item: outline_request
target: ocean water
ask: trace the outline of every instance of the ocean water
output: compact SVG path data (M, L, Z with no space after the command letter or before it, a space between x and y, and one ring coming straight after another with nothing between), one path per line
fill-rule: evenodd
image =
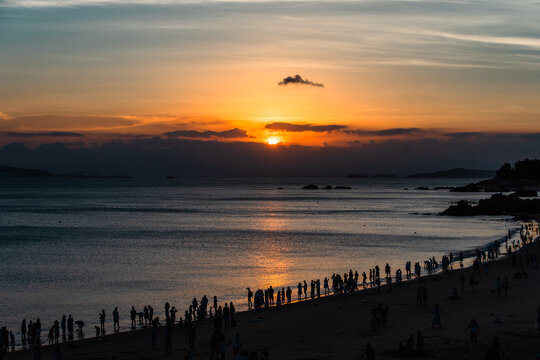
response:
M109 317L114 307L119 306L122 329L127 329L131 305L138 310L150 303L162 319L165 300L183 312L194 298L218 296L219 301L234 301L238 310L246 309L245 288L294 286L300 281L327 277L353 269L362 272L377 264L391 263L393 271L408 261L419 261L453 251L470 250L500 238L520 224L503 217L442 217L437 214L452 203L461 199L477 200L489 196L485 194L414 190L419 186L455 186L470 183L471 179L247 179L239 180L123 179L0 179L0 324L18 332L21 320L40 318L45 330L65 313L90 325L98 323L98 313L104 308ZM352 190L301 190L308 182L320 185L350 185ZM91 327L87 327L86 334L93 334Z

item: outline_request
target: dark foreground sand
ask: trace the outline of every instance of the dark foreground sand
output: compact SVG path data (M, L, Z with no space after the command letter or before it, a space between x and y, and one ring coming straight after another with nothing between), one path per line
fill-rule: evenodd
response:
M352 297L330 296L318 300L295 303L286 307L258 313L246 312L236 314L237 326L223 330L228 342L237 331L241 335L243 348L252 351L268 350L271 359L358 359L367 342L371 343L376 352L377 359L394 359L401 358L396 352L399 342L405 343L408 337L420 330L424 335L427 353L418 358L431 359L486 359L486 352L495 335L500 339L505 359L535 359L540 352L540 335L535 328L537 310L540 305L540 271L524 265L513 267L510 258L490 262L487 273L483 264L481 270L481 275L477 276L479 284L473 293L470 288L468 280L472 269L455 270L420 280L427 286L429 295L428 305L424 307L416 305L416 291L420 282L410 281L394 287L390 293L385 287L379 295L375 289L360 292ZM188 347L184 332L176 331L173 335L173 355L165 355L163 329L159 330L158 349L152 350L150 344L150 331L146 329L106 336L100 343L90 339L60 345L63 359L183 359ZM209 322L196 325L197 337L194 356L196 360L210 358L209 348L211 327ZM377 304L390 305L387 327L372 331L370 309ZM492 290L497 277L506 278L510 281L509 297L498 297ZM475 318L480 327L479 342L471 345L466 328L471 318ZM452 289L459 286L459 274L466 273L467 281L462 298L458 300L449 299ZM442 329L432 329L432 310L435 303L439 304L442 324ZM6 359L33 359L32 351L27 350L7 354ZM540 255L540 244L536 242L528 247L529 255ZM513 274L524 268L530 276L525 280L514 279ZM44 346L42 350L42 359L53 359L51 348ZM249 321L260 315L264 320L254 323ZM227 359L233 359L231 347L227 351ZM107 324L109 331L113 324Z

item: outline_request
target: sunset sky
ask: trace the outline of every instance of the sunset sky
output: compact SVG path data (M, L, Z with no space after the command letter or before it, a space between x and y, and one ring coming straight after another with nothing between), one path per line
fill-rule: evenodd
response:
M110 141L137 138L188 139L346 147L393 139L435 139L439 141L499 134L537 138L540 130L540 5L535 1L388 1L384 0L338 1L74 0L1 0L0 5L0 146L19 141L31 147L59 142L73 146L93 147Z

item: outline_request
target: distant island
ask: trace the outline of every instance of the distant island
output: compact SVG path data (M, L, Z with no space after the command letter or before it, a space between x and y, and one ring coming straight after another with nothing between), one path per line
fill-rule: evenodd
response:
M384 173L372 175L368 175L353 173L350 174L345 177L348 178L397 178L399 177L393 174L384 174Z
M454 169L432 172L428 172L412 174L403 177L407 178L492 178L495 174L495 170L464 169L466 168L456 168ZM346 178L399 178L399 176L392 174L381 173L373 175L369 175L357 173L352 173L348 175L347 174Z
M457 187L450 191L457 192L508 192L517 191L521 189L530 190L540 190L540 160L536 159L526 159L521 161L516 162L513 167L509 163L505 163L495 174L491 179L469 184L461 187Z
M498 192L487 199L482 199L476 205L466 200L462 200L442 212L441 215L460 216L491 215L511 215L521 219L528 219L537 218L540 214L540 199L537 198L540 187L540 160L536 159L532 160L527 159L516 162L513 167L507 163L500 168L492 179L486 180L476 183L472 183L465 186L452 189L451 191L458 192L471 192L475 191ZM509 192L514 191L509 195L505 195L501 192Z
M421 173L408 175L407 178L490 178L495 175L495 171L491 170L466 169L464 168L456 168L454 169L446 170L442 171L430 172Z
M48 171L36 169L28 169L15 167L3 166L0 165L0 178L133 178L130 176L119 175L113 176L105 176L94 174L90 175L81 173L77 174L56 174Z

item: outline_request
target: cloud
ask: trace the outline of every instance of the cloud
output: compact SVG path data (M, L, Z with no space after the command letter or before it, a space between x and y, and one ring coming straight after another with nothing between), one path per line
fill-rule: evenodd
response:
M13 118L8 114L4 112L0 111L0 120L9 120Z
M375 130L349 129L343 130L344 133L349 134L361 135L380 136L382 137L386 136L390 136L407 135L426 132L426 130L418 128L391 128L389 129Z
M35 115L10 118L0 124L0 130L7 131L11 131L35 129L35 131L45 130L45 129L53 131L57 129L68 130L100 130L116 128L129 127L139 124L138 120L131 119L123 117L111 116L74 115L44 114L46 115Z
M244 138L248 137L247 132L242 129L235 128L230 130L222 131L209 131L211 130L201 132L196 130L182 130L167 132L162 135L170 137L195 138L210 138L214 137L223 138Z
M27 138L34 137L83 137L84 135L80 133L75 132L53 131L48 132L0 132L0 136L17 137Z
M479 132L448 132L450 133L445 133L444 135L451 138L461 139L468 138L483 136L487 135L485 134L487 133Z
M533 37L517 37L519 36L511 37L496 36L469 34L464 34L444 32L432 32L428 31L426 32L428 35L439 36L445 38L456 40L476 42L491 44L505 45L520 46L534 48L540 48L540 39Z
M348 127L344 125L323 125L301 124L296 124L281 122L273 122L265 125L265 129L281 131L294 132L302 132L306 131L319 132L329 132L346 129Z
M289 84L293 84L306 85L317 87L324 87L324 83L318 83L311 81L307 79L304 79L299 75L298 74L294 76L289 76L285 78L280 82L279 81L278 85L283 86L285 86Z

